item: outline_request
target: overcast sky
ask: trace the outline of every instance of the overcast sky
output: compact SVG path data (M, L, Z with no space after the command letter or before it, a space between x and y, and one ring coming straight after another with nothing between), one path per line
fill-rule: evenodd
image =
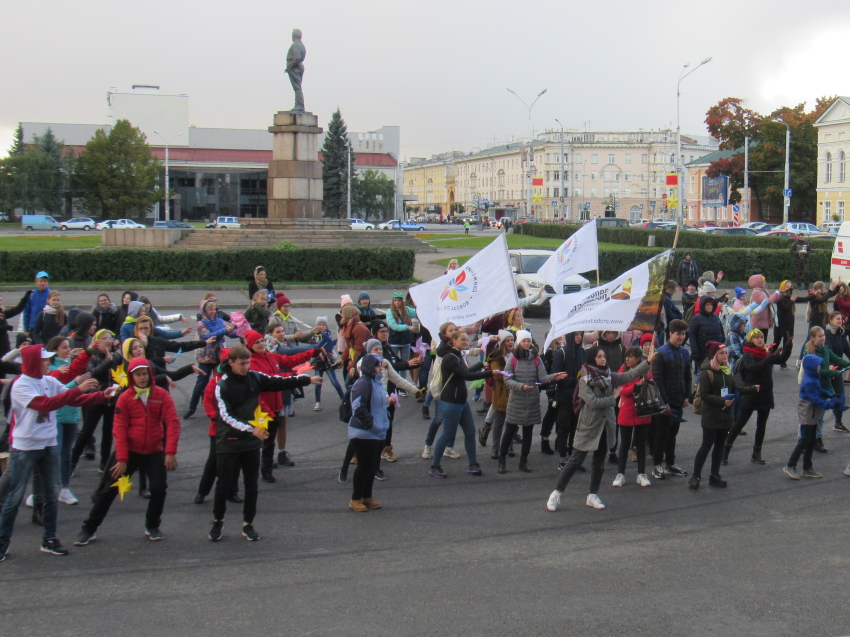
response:
M528 102L542 89L549 89L532 110L535 130L556 126L554 118L577 130L631 130L676 126L676 82L683 64L713 56L713 60L682 82L681 114L683 132L703 134L705 109L726 96L747 98L751 107L764 112L824 95L850 95L847 44L850 40L850 3L845 0L740 0L735 3L704 3L661 0L588 2L569 0L299 0L245 0L241 2L173 0L116 3L99 0L4 2L0 41L0 155L8 148L17 121L105 123L107 90L129 91L132 84L158 84L163 93L190 95L190 123L200 127L264 128L271 124L273 112L292 108L292 91L283 69L292 27L302 28L307 52L304 86L307 109L317 114L323 128L338 105L351 131L373 130L383 125L401 125L402 158L483 147L512 135L528 135L527 109L505 89L511 87Z

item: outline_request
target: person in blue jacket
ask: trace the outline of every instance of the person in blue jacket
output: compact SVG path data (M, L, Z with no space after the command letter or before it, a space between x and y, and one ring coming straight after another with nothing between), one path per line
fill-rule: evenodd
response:
M130 301L128 308L128 314L125 322L121 325L119 333L119 343L135 336L135 324L138 319L146 315L144 309L144 303L137 301ZM188 327L181 330L167 330L155 325L154 332L155 336L170 340L178 338L191 332L192 328Z
M49 274L45 271L40 271L36 274L35 283L36 287L33 290L28 302L24 308L23 313L23 330L28 333L34 328L36 320L46 304L50 292L49 283Z

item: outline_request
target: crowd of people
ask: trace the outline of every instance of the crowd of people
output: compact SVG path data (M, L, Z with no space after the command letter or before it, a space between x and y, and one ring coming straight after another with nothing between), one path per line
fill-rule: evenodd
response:
M765 465L761 452L774 399L773 369L790 370L796 304L807 303L808 338L798 353L799 439L783 471L791 479L822 477L813 467L813 453L826 451L823 439L825 411L833 411L835 432L850 433L843 424L845 371L850 367L850 340L844 326L850 314L850 290L843 282L817 283L803 295L787 280L771 293L760 273L749 277L749 287L718 292L724 273L703 272L700 277L688 253L667 288L655 332L575 332L557 337L544 352L524 321L523 310L538 298L520 299L519 306L469 325L442 324L435 335L419 322L411 295L395 291L386 311L373 308L369 292L342 295L337 315L305 322L292 315L292 303L259 265L250 278L244 311L224 312L211 292L200 301L196 318L159 313L148 298L126 290L117 304L101 293L89 311L63 308L61 292L50 288L48 272L38 272L34 285L13 308L0 305L0 367L6 428L0 443L0 561L6 558L18 510L26 502L43 531L41 550L56 555L68 554L57 534L57 504L78 504L70 485L81 458L98 461L100 477L89 513L73 544L84 547L94 540L116 496L123 498L135 473L140 495L148 499L144 535L160 541L168 472L176 469L181 426L201 407L209 423L209 451L194 501L200 505L213 492L212 542L222 539L227 503L242 504L241 536L252 542L261 538L254 526L260 482L275 483L274 469L296 464L287 447L287 422L308 385L313 385L314 411L322 411L322 381L326 375L339 398L339 418L347 425L348 444L336 479L346 484L351 464L355 465L349 508L358 513L383 507L373 495L374 482L387 479L381 463L394 463L393 423L402 398L420 400L422 417L429 422L422 454L434 479L449 477L442 460L464 458L455 448L458 429L462 431L467 476L483 476L477 447L489 447L498 474L506 474L519 446L518 471L531 474L534 428L539 425L540 452L558 456L558 478L545 506L555 512L567 487L590 455L588 507L606 508L599 494L606 462L617 467L613 488L624 487L630 459L640 487L671 478L686 478L690 489L699 489L709 456L708 486L727 487L720 471L755 413L751 463ZM679 427L691 405L704 433L690 473L677 464L676 444ZM189 405L181 418L170 392L176 381L195 374ZM178 356L194 350L195 362L175 367ZM651 414L646 405L650 393L656 397ZM21 314L20 330L8 322Z

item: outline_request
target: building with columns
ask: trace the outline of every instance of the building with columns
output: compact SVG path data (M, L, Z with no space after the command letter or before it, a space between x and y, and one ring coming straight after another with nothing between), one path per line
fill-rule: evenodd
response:
M820 224L834 220L841 221L849 220L846 215L850 206L850 175L848 175L848 160L850 160L850 97L837 97L815 123L818 130L817 193L816 223Z

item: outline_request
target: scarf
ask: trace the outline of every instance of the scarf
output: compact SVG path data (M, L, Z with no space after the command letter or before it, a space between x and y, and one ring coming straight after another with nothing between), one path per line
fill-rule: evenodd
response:
M842 328L839 328L829 323L825 324L825 329L829 331L831 334L835 335L838 331L838 330Z
M599 388L605 390L610 386L610 371L609 367L601 368L595 365L585 364L584 369L590 377L587 382L589 386Z
M141 399L146 406L149 396L150 392L150 387L141 388L134 386L134 389L136 394L135 399Z
M281 320L284 322L292 322L291 314L284 314L282 310L278 310L277 309L276 314L280 316Z
M49 305L45 305L43 309L43 311L49 314L57 314L57 308L55 308Z
M125 319L125 324L128 323L132 324L137 322L138 318L129 316L128 315Z
M750 343L749 345L745 344L743 348L743 352L751 355L758 360L763 360L770 354L766 348L760 348L755 346Z

